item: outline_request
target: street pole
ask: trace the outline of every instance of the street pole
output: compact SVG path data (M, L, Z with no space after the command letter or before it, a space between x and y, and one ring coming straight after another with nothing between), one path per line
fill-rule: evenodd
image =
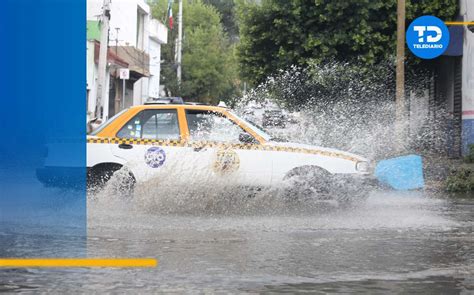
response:
M101 32L100 45L98 67L98 75L96 101L95 117L100 118L104 120L107 119L108 113L108 103L105 102L108 90L106 86L107 78L106 72L107 62L108 40L109 25L110 15L110 4L111 0L104 0L102 10L103 8L103 12L101 16Z
M125 79L121 79L123 80L122 97L122 110L125 109L125 93L126 83Z
M178 85L182 84L181 83L181 70L182 50L182 30L183 22L182 17L183 7L182 0L179 0L178 22L178 31L177 52L177 77Z
M118 54L118 47L119 37L118 39L120 28L118 27L114 29L116 30L115 46L115 52L117 56Z
M405 55L405 0L398 0L397 13L397 41L396 72L396 99L395 103L396 107L396 116L395 129L397 148L400 152L403 148L403 144L406 139L406 114L405 91L405 71L404 67Z

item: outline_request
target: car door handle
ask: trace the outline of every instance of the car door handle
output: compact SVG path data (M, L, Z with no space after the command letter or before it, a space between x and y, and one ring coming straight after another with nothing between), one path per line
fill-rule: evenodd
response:
M203 147L205 146L200 146L202 147L195 147L193 150L196 152L204 151L207 149Z
M133 145L127 144L121 143L123 144L119 144L118 147L122 149L132 149L133 147Z

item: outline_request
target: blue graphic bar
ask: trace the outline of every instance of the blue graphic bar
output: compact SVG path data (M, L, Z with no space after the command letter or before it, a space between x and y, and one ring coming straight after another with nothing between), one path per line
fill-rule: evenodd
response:
M86 217L86 146L85 140L86 102L86 4L85 0L3 0L0 12L0 35L2 42L0 49L0 79L2 103L0 110L0 120L3 133L0 150L0 257L76 257L85 255ZM59 172L75 179L74 186L57 185L62 180L55 178L45 185L40 180L48 171L48 165L65 168Z

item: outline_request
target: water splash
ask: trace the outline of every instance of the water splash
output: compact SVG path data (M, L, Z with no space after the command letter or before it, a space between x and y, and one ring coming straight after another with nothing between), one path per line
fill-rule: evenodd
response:
M261 113L267 109L277 107L295 119L296 123L283 130L273 130L277 135L291 141L336 148L360 154L372 159L382 159L397 154L394 129L395 109L395 70L391 61L371 66L369 71L365 65L335 62L331 62L321 65L314 65L306 69L294 67L268 78L266 82L253 89L234 105L242 115L251 113L258 105L260 118L253 116L253 120L261 123ZM408 75L406 85L408 114L407 121L402 123L408 136L403 147L407 152L425 153L429 152L446 153L446 144L450 137L449 130L449 120L452 116L441 106L429 108L429 95L428 86L430 82L429 75Z
M394 111L394 70L391 62L373 66L371 71L363 71L359 65L332 62L322 65L316 65L304 70L294 67L279 73L251 91L235 104L235 108L242 116L262 126L265 110L280 109L285 121L286 128L273 127L270 131L278 137L291 141L335 148L360 154L374 160L384 158L395 154L393 125ZM309 198L288 194L287 190L264 189L256 191L230 187L209 177L209 181L198 183L190 181L184 186L176 183L177 175L169 175L161 179L155 179L136 187L133 199L127 200L117 196L113 189L120 181L120 177L114 177L105 190L91 197L91 202L96 206L108 207L111 203L126 210L133 210L150 214L160 214L203 215L207 216L220 215L310 215L319 214L329 208L331 212L340 211L340 205L332 202L322 202L317 198ZM406 146L407 150L415 151L421 145L429 144L430 140L437 139L440 123L426 118L426 123L437 127L418 133L412 132ZM356 202L356 207L349 212L357 212L361 208L365 208L371 212L380 208L372 209L373 200L387 200L382 194L375 198L371 198L366 202ZM398 206L399 202L406 203L406 199L396 199L389 207ZM194 162L183 159L183 166ZM176 167L175 171L179 171L184 167ZM401 212L396 209L394 215ZM417 200L425 199L417 196Z

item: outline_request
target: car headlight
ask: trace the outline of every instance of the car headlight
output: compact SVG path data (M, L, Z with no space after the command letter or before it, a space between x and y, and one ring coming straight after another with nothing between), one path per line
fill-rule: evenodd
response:
M369 162L364 161L360 161L356 163L356 170L360 172L369 172L370 168L370 166Z

